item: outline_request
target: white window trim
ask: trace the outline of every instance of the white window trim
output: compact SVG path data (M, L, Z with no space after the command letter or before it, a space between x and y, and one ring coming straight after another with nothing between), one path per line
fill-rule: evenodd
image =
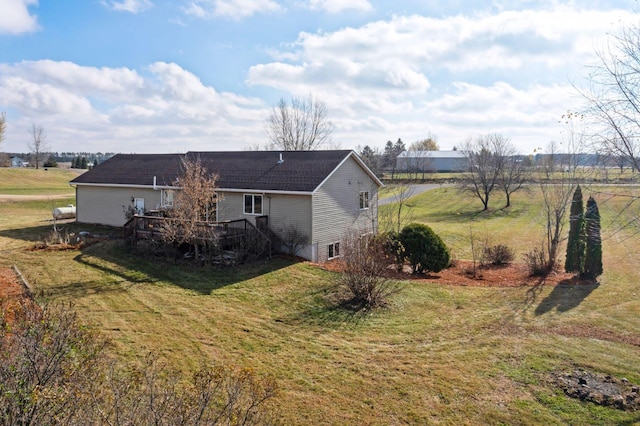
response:
M263 215L264 209L264 198L262 194L257 194L245 193L247 194L243 194L242 201L242 206L243 214L248 215L256 216L260 216ZM248 213L245 208L245 200L246 196L251 196L252 198L252 207L251 212ZM261 212L256 214L255 209L255 198L260 196L261 200Z
M341 257L340 250L340 243L339 241L331 243L327 245L327 260L330 260L335 259ZM334 256L330 256L331 247L333 247ZM336 250L337 251L337 255L336 252ZM336 249L337 246L337 250Z
M359 204L360 210L368 210L370 207L370 202L369 191L360 191L359 194ZM365 201L363 204L363 200Z

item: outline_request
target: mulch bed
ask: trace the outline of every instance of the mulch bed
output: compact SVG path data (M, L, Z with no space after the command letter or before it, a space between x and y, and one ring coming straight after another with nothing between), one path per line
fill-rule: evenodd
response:
M29 309L39 309L13 269L5 267L0 267L0 311L4 321L10 323L16 319L19 313Z
M488 287L516 287L538 285L579 284L583 282L573 274L558 271L554 272L543 278L530 276L526 265L521 263L513 263L505 265L475 265L475 275L473 262L457 260L449 267L437 273L423 274L412 274L410 268L406 265L400 273L393 269L389 270L388 277L394 279L459 286ZM338 259L322 264L315 264L320 268L335 272L341 272L344 264Z

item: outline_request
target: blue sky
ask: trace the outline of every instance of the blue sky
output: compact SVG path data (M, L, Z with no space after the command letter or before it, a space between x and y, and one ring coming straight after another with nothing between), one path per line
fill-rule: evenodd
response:
M480 134L500 133L509 138L523 155L562 138L561 115L582 105L572 85L583 85L588 66L596 61L595 51L606 48L607 35L639 20L635 1L495 1L253 0L66 0L62 2L30 0L0 0L0 110L7 113L7 131L0 152L26 152L31 125L42 125L53 151L180 152L191 150L240 150L267 143L263 122L280 97L313 95L327 104L335 128L332 145L350 149L366 145L382 148L387 140L403 139L407 144L434 134L442 149L451 149Z

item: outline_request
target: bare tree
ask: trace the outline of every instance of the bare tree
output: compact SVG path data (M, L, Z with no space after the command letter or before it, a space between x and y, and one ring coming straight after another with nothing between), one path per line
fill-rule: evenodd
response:
M483 205L483 211L488 210L488 206L491 193L500 183L500 179L505 165L505 160L511 149L508 139L499 134L487 134L489 135L480 136L467 142L464 147L463 151L467 164L467 170L464 174L464 181L461 189L472 193L480 199Z
M282 97L279 102L272 110L266 121L265 130L275 149L284 150L313 150L325 145L330 144L333 125L328 116L327 104L310 95L306 98L298 97L292 97L290 104Z
M431 159L426 151L415 151L411 148L405 153L404 164L410 180L414 179L417 180L421 177L424 181L426 173L435 171L434 170L433 164Z
M545 233L544 242L545 240L544 250L546 257L546 265L544 265L544 274L548 273L554 270L557 264L557 260L561 243L565 240L564 232L565 220L572 197L576 187L576 169L562 167L559 172L555 172L556 168L552 163L546 162L540 171L539 187L543 198L543 217ZM558 148L556 142L550 142L548 149L551 158L555 158ZM568 156L574 155L574 153L569 153Z
M569 111L561 116L561 123L565 128L561 144L551 141L547 148L546 160L541 165L538 171L539 179L538 183L543 199L543 215L545 234L544 254L546 255L546 265L544 265L544 273L550 273L556 267L560 245L565 238L564 231L565 221L578 180L578 154L585 149L587 137L584 128L583 115ZM559 152L559 145L563 145L564 153Z
M525 162L519 157L511 146L507 146L504 153L503 166L499 173L499 186L505 194L506 200L505 207L511 207L511 195L518 191L526 188L525 184L530 180L531 176L530 169Z
M11 315L0 316L0 425L100 425L172 425L176 424L237 425L271 424L275 420L269 410L269 401L278 395L278 386L273 378L259 376L249 369L239 369L224 365L216 366L205 364L191 376L184 376L180 371L161 362L157 357L149 356L141 363L130 365L116 362L108 351L111 344L98 334L81 324L70 305L46 305L38 308L30 299L11 307Z
M595 121L597 139L602 151L625 158L635 170L640 170L640 25L635 25L611 36L609 45L603 50L598 52L599 62L590 68L588 89L580 91L587 101L588 105L586 113Z
M306 234L296 226L292 225L287 225L285 228L284 237L282 238L283 242L287 249L289 254L293 256L298 255L299 251L305 247L308 244L309 238L307 234Z
M343 237L344 254L342 260L344 267L343 271L337 278L338 284L347 290L347 305L357 310L364 309L370 309L387 305L389 297L400 290L397 282L390 280L387 273L390 264L390 260L386 253L384 240L367 235L363 237L353 232Z
M39 169L39 164L43 156L50 148L46 141L47 136L44 132L44 128L40 125L33 124L30 133L32 137L32 141L28 146L34 160L36 169Z
M411 207L408 203L409 198L411 198L415 192L413 186L406 184L396 186L392 200L392 202L378 207L379 215L379 223L382 224L380 228L384 232L392 232L399 233L402 228L407 224L412 222L413 218Z
M185 243L193 246L196 259L198 260L200 245L206 250L214 239L217 230L209 222L215 221L218 198L217 188L217 176L209 172L199 159L193 159L185 158L182 163L182 170L177 182L174 197L173 208L167 212L169 219L165 221L162 230L165 241L181 244Z

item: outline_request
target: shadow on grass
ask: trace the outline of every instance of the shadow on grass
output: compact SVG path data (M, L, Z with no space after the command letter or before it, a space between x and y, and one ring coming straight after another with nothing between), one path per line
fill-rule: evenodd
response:
M291 266L297 261L278 257L271 258L226 268L217 268L210 266L200 266L187 261L173 261L164 257L152 257L148 255L141 255L127 249L122 241L114 241L90 247L84 252L74 258L75 261L109 275L118 277L132 285L143 283L161 282L206 295L217 289L244 281Z
M453 213L444 211L440 213L431 214L430 218L435 221L458 223L466 223L470 221L478 221L504 218L508 218L512 219L521 216L525 211L525 209L519 206L512 206L508 207L504 206L499 208L490 208L486 211L477 209L465 211L457 211Z
M566 312L579 306L599 285L598 281L589 281L585 282L578 279L573 279L569 280L564 280L555 286L550 294L544 299L540 303L535 310L535 316L546 314L555 308L557 312Z
M101 280L99 281L83 281L71 282L66 284L44 289L39 291L37 298L42 300L46 300L52 297L56 298L60 297L64 298L75 299L81 298L93 294L115 294L125 292L136 283L130 282L126 285L121 282L114 282L106 283Z
M621 420L620 422L616 423L619 426L631 426L640 424L640 415L637 415L639 416L626 420Z
M72 221L59 221L57 225L59 231L77 234L84 231L101 240L111 240L85 248L74 260L83 265L117 278L122 283L106 284L87 282L76 282L50 289L50 291L71 296L124 289L122 282L132 285L142 283L151 283L160 281L203 294L209 294L216 289L263 275L292 265L296 261L279 258L274 258L223 269L205 266L198 266L186 261L176 261L162 257L153 257L149 255L142 255L126 249L122 240L122 228L97 225L80 224ZM43 225L24 228L1 230L0 236L34 243L42 241L52 233L53 222L47 221Z
M0 232L0 236L8 238L30 242L37 242L41 241L52 233L53 229L53 220L43 220L43 225L31 227L2 230ZM67 232L77 234L80 232L88 232L94 235L98 235L111 238L118 238L122 236L122 228L99 225L93 225L79 224L72 220L57 221L56 225L59 232Z
M304 308L282 319L282 321L291 324L299 324L319 326L324 329L353 328L357 327L359 324L377 311L382 311L387 308L364 309L361 304L355 304L346 297L343 292L339 291L334 283L310 295L312 300L311 304L306 304Z

